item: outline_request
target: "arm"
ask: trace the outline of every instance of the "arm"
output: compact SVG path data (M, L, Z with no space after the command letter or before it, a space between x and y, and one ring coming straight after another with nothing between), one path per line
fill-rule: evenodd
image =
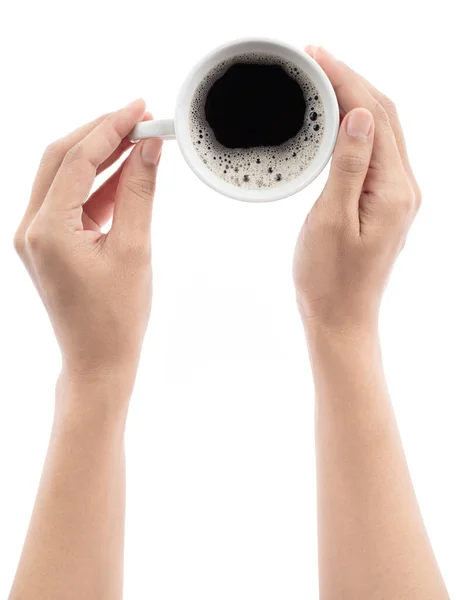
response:
M116 600L122 597L125 494L124 427L150 307L151 285L150 252L150 221L154 186L161 145L161 140L148 140L137 145L115 174L88 198L95 176L116 161L132 145L125 138L134 125L146 116L141 99L117 112L99 118L49 147L42 160L33 188L29 205L15 238L15 245L37 288L47 309L62 352L62 369L56 388L55 414L49 447L28 532L10 596L10 600L55 599ZM113 215L113 224L108 234L101 233L101 228Z
M342 113L346 115L342 123L327 185L308 217L297 243L294 272L299 310L305 327L315 384L316 402L315 418L317 474L320 590L322 600L382 599L447 600L448 596L429 542L412 485L383 371L378 333L378 316L382 293L395 259L403 246L408 229L419 207L420 194L406 155L404 139L396 113L390 102L370 84L322 49L307 48L324 69L336 90Z
M448 598L425 529L414 492L382 369L378 337L376 331L338 336L318 329L308 328L309 349L312 356L316 395L316 443L321 599L350 598L435 600Z

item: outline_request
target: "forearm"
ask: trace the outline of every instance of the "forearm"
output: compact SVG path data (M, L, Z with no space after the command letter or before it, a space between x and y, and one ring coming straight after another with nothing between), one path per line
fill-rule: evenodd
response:
M116 600L122 597L124 516L125 499L124 429L126 412L125 387L112 383L67 381L61 378L58 385L55 417L48 451L36 501L22 555L10 596L11 600L45 599L50 600L84 599L89 600Z
M389 398L382 367L379 340L375 329L336 335L319 327L309 326L307 334L315 381L316 401L316 439L320 582L322 600L338 600L358 598L433 600L448 598L422 520L409 474L393 410Z

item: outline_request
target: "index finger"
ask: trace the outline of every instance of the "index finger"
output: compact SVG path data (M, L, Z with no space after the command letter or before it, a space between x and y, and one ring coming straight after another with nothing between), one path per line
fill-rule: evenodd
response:
M131 129L143 118L145 111L145 105L143 99L138 99L120 110L109 115L82 139L67 152L47 194L43 204L52 210L61 209L68 211L80 208L87 198L92 186L99 167L108 160L120 145Z
M54 142L47 147L41 160L33 185L29 202L24 215L19 229L25 231L39 209L49 189L65 155L69 149L82 139L93 129L106 118L107 115L103 115L86 124L64 137Z

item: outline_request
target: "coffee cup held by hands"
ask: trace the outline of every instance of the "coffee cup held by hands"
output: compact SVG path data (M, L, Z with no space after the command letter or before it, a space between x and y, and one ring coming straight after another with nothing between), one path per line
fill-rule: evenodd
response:
M292 195L310 184L320 173L330 159L336 141L339 124L339 110L335 93L324 71L309 55L279 42L259 39L250 39L229 43L214 50L200 61L190 73L181 88L176 105L174 119L150 121L137 124L129 136L134 140L155 137L166 139L176 139L185 160L199 178L213 189L231 198L253 202L273 201Z

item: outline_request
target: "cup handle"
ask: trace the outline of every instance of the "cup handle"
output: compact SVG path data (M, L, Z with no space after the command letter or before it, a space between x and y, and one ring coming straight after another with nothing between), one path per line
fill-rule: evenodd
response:
M129 139L132 141L149 138L161 138L164 140L170 140L175 139L174 119L166 119L164 120L156 120L144 121L137 124L129 134Z

